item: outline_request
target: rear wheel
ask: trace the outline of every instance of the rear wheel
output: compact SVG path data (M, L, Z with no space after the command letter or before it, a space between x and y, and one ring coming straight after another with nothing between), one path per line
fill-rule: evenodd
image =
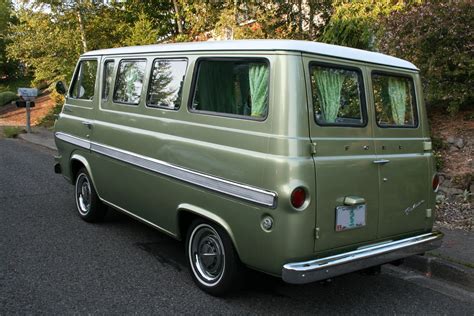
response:
M88 222L94 222L101 221L104 217L106 213L107 209L105 205L101 202L96 192L92 182L90 176L85 168L81 168L78 172L76 177L75 186L75 196L76 206L79 216L84 220Z
M242 270L240 261L229 236L222 228L215 224L201 220L197 220L193 222L188 231L186 243L186 249L188 261L193 279L200 288L211 295L219 296L227 293L232 290L237 288L240 284Z

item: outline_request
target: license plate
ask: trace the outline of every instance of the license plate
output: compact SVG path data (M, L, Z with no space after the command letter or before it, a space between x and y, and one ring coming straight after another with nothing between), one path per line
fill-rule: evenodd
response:
M336 207L336 231L342 231L362 227L366 225L366 204L351 206L340 206Z

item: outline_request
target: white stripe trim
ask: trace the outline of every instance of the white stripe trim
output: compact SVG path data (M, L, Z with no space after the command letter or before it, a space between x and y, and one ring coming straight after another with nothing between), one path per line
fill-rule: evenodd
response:
M65 141L78 146L82 148L90 150L91 146L91 142L89 140L85 140L81 138L64 133L58 132L56 132L55 135L58 139Z
M243 184L223 179L181 167L159 160L113 147L82 139L65 133L58 132L55 134L57 138L111 158L131 164L147 170L151 171L208 189L251 202L274 208L276 205L277 194L274 192Z

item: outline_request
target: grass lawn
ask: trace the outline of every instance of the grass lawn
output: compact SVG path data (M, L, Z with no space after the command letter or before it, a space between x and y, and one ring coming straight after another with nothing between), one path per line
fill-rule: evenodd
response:
M0 93L3 92L10 91L16 93L17 93L18 88L23 87L30 87L31 85L32 78L30 77L26 77L22 78L9 80L0 80Z

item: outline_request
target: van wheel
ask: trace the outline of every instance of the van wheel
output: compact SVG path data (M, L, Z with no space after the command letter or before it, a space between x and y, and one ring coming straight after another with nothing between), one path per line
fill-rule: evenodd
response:
M89 175L85 168L81 168L77 174L75 185L75 196L76 206L79 216L84 220L88 222L96 222L101 221L104 217L106 213L107 209L105 205L101 202L96 192Z
M201 220L195 220L189 228L186 241L186 249L188 261L194 282L203 290L208 293L215 296L221 296L237 288L240 284L242 270L242 266L229 236L222 228L217 225Z

